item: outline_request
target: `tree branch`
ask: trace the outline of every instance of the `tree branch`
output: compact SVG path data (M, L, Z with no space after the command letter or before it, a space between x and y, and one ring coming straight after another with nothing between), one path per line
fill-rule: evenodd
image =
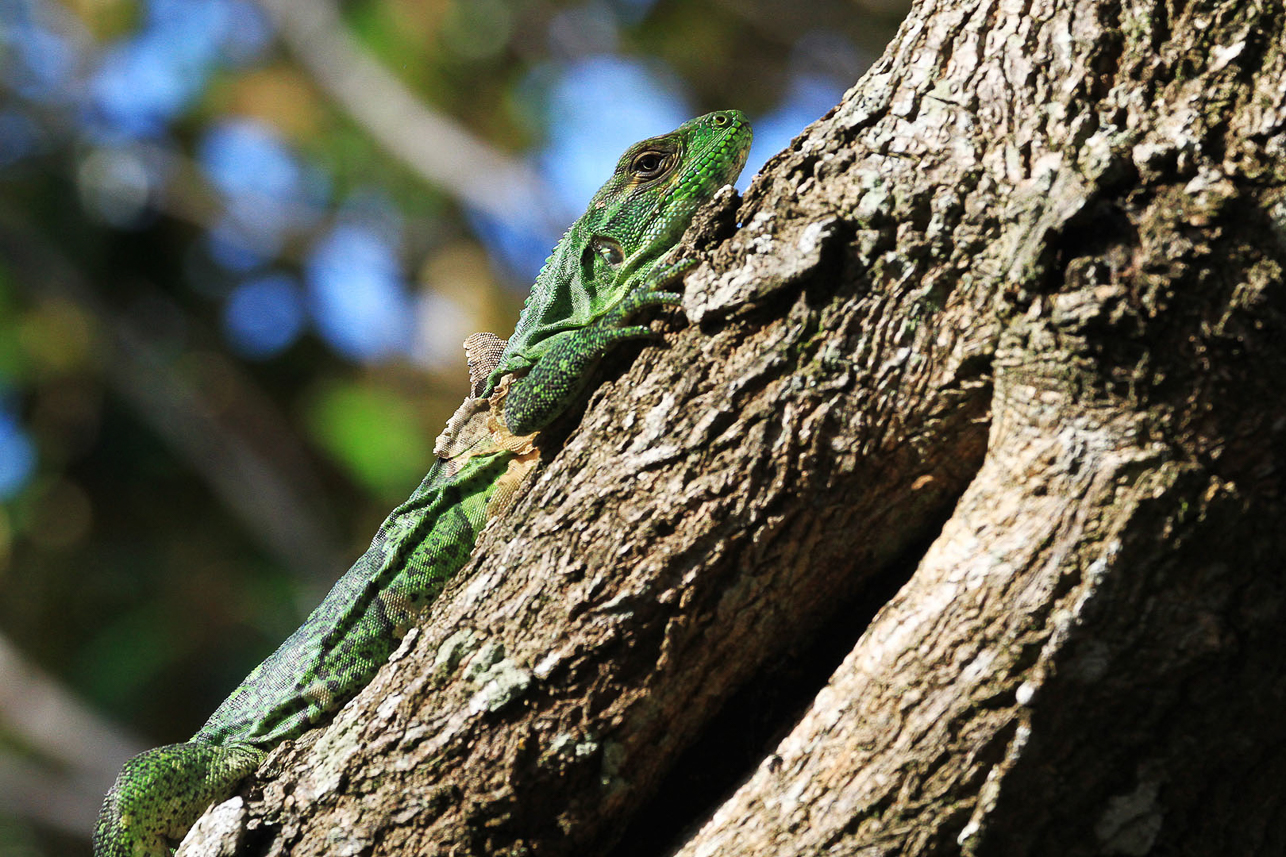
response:
M1019 11L999 4L946 0L919 4L882 60L837 108L768 165L735 213L724 207L693 227L714 249L685 285L688 326L599 390L576 428L509 514L482 535L474 558L410 642L331 726L276 754L246 795L245 819L279 853L601 854L746 679L826 631L851 634L852 652L801 721L684 853L973 854L1273 853L1281 840L1282 650L1286 401L1277 387L1286 375L1286 139L1286 27L1281 8L1214 0L1186 4L1043 1ZM854 620L854 601L892 575L905 586L866 629Z

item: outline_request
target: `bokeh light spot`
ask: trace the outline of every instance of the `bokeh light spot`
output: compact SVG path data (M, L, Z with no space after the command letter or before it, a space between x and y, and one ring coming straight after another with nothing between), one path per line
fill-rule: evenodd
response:
M298 193L301 181L301 169L295 157L275 133L259 122L246 119L231 119L213 125L203 138L198 149L198 159L215 187L227 196L260 195L280 200L290 199Z
M225 335L230 345L242 356L252 359L265 359L280 353L294 343L302 333L305 323L304 301L301 288L293 278L283 274L273 274L247 280L236 287L230 295L224 307L223 322Z
M82 200L87 210L108 224L120 228L136 225L147 211L152 185L147 168L136 153L127 148L93 149L80 163L77 173L78 184Z
M678 79L657 65L617 56L599 54L570 63L553 84L548 119L548 143L539 156L540 164L563 205L573 211L583 211L594 192L607 180L623 150L643 138L671 131L691 116L690 106Z
M104 52L99 67L89 83L91 102L106 139L132 139L154 137L163 133L167 125L195 96L204 82L203 77L193 74L184 58L175 55L173 46L162 39L146 34L121 42Z
M240 118L218 123L204 136L198 148L198 161L223 199L226 214L213 226L209 240L213 256L231 271L244 272L279 253L288 235L312 226L320 216L320 205L328 195L327 182L303 164L292 149L271 129L256 120Z
M27 484L34 472L36 460L35 449L28 435L18 422L16 416L7 409L0 409L0 499L7 500L17 495Z
M341 223L318 241L311 250L305 266L305 272L310 311L320 333L335 350L349 358L366 361L377 361L409 350L414 318L400 263L389 241L380 233L361 223Z

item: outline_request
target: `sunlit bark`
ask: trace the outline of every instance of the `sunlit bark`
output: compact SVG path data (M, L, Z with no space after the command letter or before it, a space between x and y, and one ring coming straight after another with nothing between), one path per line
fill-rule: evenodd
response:
M512 513L483 535L477 556L394 663L331 725L279 755L217 830L249 828L265 854L605 854L636 819L619 853L660 853L667 837L689 837L682 854L1244 854L1282 851L1283 587L1286 523L1280 495L1286 422L1286 35L1281 4L1044 1L919 3L883 58L834 110L767 166L738 207L727 199L691 235L708 260L687 282L686 325L608 381ZM807 660L822 636L851 650L831 676L772 713L776 735L723 775L735 794L691 796L679 818L648 801L687 788L696 756L680 755L754 719L734 694L780 664ZM874 618L862 606L896 589Z

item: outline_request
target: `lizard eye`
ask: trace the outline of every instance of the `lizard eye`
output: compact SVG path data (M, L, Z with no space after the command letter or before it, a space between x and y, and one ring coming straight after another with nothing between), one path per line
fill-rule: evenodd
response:
M669 158L665 153L653 150L649 150L640 153L634 157L630 167L631 171L641 179L649 179L657 177L665 170L669 163Z
M617 242L612 239L604 237L598 237L593 240L594 249L610 267L614 268L622 263L624 258L623 250Z

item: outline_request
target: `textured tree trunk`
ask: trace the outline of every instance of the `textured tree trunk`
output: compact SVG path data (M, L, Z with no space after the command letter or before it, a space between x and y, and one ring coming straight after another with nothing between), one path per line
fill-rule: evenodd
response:
M1278 0L1036 0L1026 3L943 0L918 4L883 58L834 110L767 167L738 206L727 197L689 235L708 260L686 283L687 324L609 381L509 515L485 532L474 560L378 679L330 725L286 749L208 831L248 831L248 854L521 854L848 855L1286 854L1286 679L1283 480L1286 451L1286 18Z

